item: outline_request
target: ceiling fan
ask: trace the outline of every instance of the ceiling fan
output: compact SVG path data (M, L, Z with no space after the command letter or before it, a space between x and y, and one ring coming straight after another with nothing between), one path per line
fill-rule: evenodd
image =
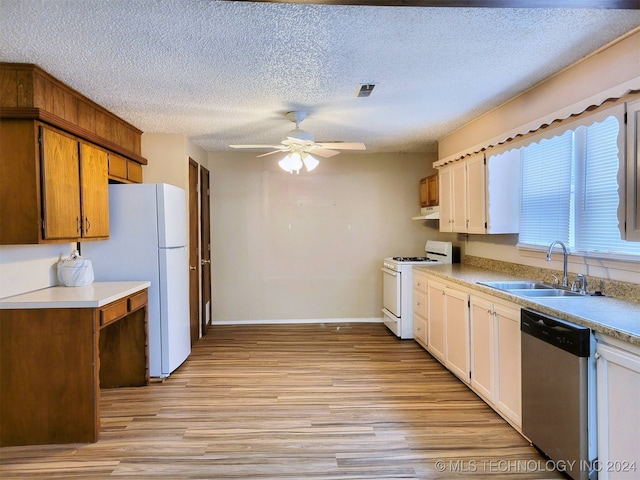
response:
M280 167L291 173L294 171L298 172L304 164L308 172L316 167L319 163L311 154L326 158L331 157L340 153L338 150L366 150L364 143L332 142L314 142L314 134L300 129L300 124L306 117L306 112L302 111L291 111L286 114L287 118L296 125L295 129L289 132L279 145L264 144L244 145L228 145L232 148L243 149L275 149L272 151L259 155L257 158L281 152L287 152L287 156L279 162Z

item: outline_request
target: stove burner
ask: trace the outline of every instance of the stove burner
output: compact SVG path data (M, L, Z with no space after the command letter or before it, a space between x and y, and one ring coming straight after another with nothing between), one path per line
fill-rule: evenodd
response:
M394 261L405 262L427 262L436 261L426 257L392 257Z

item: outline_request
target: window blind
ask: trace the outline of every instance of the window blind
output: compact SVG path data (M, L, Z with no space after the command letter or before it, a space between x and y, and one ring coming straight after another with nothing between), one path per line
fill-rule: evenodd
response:
M535 143L521 149L522 173L521 179L522 185L519 243L533 245L548 245L550 241L561 240L571 247L571 200L572 154L573 132L567 131L561 135Z
M621 164L618 137L624 133L616 116L609 116L604 121L585 127L579 127L576 131L576 170L579 177L576 207L576 220L578 227L576 231L576 250L586 253L623 254L640 255L640 243L628 242L621 239L618 217L619 199L618 172Z

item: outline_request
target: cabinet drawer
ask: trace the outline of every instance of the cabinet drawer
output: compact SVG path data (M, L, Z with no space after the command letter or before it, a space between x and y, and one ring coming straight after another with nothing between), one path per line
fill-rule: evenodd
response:
M148 295L146 290L133 295L127 299L128 301L128 311L131 312L140 308L148 303Z
M142 170L142 166L135 162L129 161L127 164L127 179L135 183L142 183L142 177L143 179Z
M413 321L413 327L414 339L415 339L424 346L428 345L427 344L427 329L426 322L422 318L414 316Z
M414 313L426 319L427 317L427 294L420 291L414 290L413 303L413 309Z
M127 160L111 153L109 155L109 164L108 169L109 175L123 179L127 179Z
M128 313L128 304L127 299L122 299L106 306L100 309L99 313L100 317L100 327L105 326L115 321L124 316Z
M427 278L420 275L415 275L414 273L413 282L413 288L416 290L426 293L427 291Z

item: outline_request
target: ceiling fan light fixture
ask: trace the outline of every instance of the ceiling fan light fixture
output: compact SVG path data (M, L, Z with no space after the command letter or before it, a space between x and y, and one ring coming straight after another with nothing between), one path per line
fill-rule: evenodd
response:
M289 154L277 164L284 170L290 173L294 172L299 173L299 170L303 167L303 163L300 154L295 152Z
M304 153L303 156L303 162L305 166L307 171L309 172L316 168L319 164L319 161L314 157L308 154Z

